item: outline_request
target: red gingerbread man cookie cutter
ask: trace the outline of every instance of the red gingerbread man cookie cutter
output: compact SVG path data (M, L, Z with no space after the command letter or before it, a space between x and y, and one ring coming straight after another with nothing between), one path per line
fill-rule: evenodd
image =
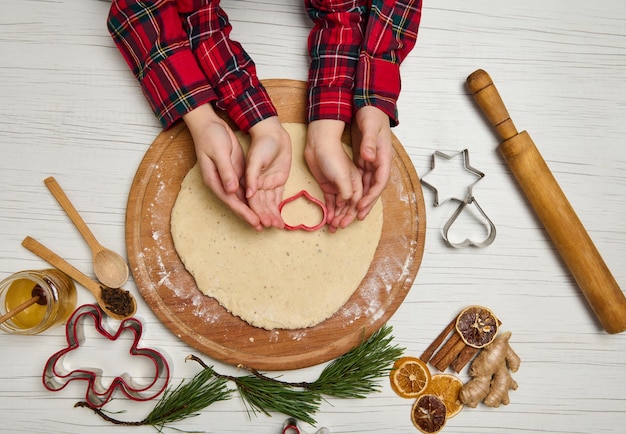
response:
M87 304L76 309L66 324L66 335L68 346L50 357L45 366L43 374L43 384L49 391L58 391L62 389L74 380L86 380L88 384L86 395L86 400L90 406L97 408L101 407L111 399L114 393L118 389L129 398L136 401L145 401L155 398L163 392L168 384L170 371L167 361L162 354L153 349L138 347L142 332L142 323L135 318L128 318L121 322L116 332L112 334L104 327L103 320L104 314L97 305ZM97 332L105 338L111 341L117 340L123 332L130 331L133 335L133 341L129 350L130 356L146 357L151 361L154 367L153 373L149 373L145 376L152 379L146 384L138 384L126 373L115 376L108 388L103 386L101 380L102 370L98 368L82 368L67 370L63 363L64 357L78 348L83 343L84 337L82 329L85 317L93 318Z

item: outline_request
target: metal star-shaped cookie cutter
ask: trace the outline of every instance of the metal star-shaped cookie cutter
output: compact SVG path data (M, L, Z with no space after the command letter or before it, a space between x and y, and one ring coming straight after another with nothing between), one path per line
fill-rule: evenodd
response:
M427 172L421 179L422 184L432 190L435 195L434 206L438 206L451 200L455 200L461 203L456 210L445 224L442 230L442 235L445 242L452 247L459 248L470 246L479 247L485 247L491 244L495 239L496 233L496 229L494 224L477 202L473 194L473 189L474 185L484 178L485 174L470 165L468 148L462 151L451 155L439 151L435 151L432 156L431 171ZM466 193L464 197L448 197L440 200L438 189L423 179L436 168L436 158L442 158L446 160L451 160L461 154L463 158L463 166L464 170L475 175L477 179L466 187ZM473 205L483 217L488 230L486 238L484 240L477 242L467 238L463 241L456 243L449 240L449 230L468 205Z

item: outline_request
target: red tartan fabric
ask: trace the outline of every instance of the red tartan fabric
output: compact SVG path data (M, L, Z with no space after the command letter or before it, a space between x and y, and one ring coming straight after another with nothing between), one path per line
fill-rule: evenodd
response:
M315 24L307 41L311 60L308 82L308 120L335 119L350 122L353 112L366 105L372 105L384 111L390 118L392 126L397 125L398 119L396 103L400 93L400 77L399 66L415 45L421 16L421 0L305 0L307 12Z
M157 0L149 1L127 0L114 0L109 13L107 25L115 43L140 84L155 114L164 127L169 127L192 109L209 102L226 111L244 132L261 120L276 114L276 110L256 74L255 65L239 44L228 37L231 28L226 15L215 0Z
M230 39L231 27L226 14L219 6L219 0L113 0L107 22L107 26L118 48L138 81L155 114L164 127L169 127L192 109L208 102L224 110L244 132L261 120L277 113L257 75L255 65L240 44ZM314 25L308 41L310 55L308 119L338 119L349 122L354 110L367 105L373 105L388 113L393 126L398 123L396 104L400 89L399 65L415 44L421 13L421 0L390 1L385 0L303 0Z
M254 63L239 43L228 38L232 28L225 12L219 6L219 1L192 1L188 0L187 3L192 3L193 11L184 15L183 28L189 33L193 52L208 80L214 88L218 97L215 103L217 107L226 111L234 122L245 132L257 122L277 113L267 93L258 79Z

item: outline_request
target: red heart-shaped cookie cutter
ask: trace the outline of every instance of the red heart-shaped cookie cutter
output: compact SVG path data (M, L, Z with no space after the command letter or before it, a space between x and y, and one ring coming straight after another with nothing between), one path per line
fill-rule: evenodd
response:
M285 224L284 228L288 230L296 230L315 231L325 226L327 217L328 211L324 203L315 197L310 194L305 190L301 190L296 194L282 201L279 206L279 211L281 211L286 204L291 202L303 196L311 202L319 206L322 211L322 219L318 224L314 226L310 226L303 224L299 224L294 226Z

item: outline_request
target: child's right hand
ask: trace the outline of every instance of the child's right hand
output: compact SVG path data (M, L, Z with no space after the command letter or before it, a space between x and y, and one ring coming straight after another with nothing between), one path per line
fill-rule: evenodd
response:
M240 217L257 230L262 230L263 226L257 214L248 206L242 181L244 176L245 164L243 151L234 133L225 121L218 116L208 103L192 110L183 116L184 121L189 129L193 139L197 157L201 170L204 183L228 206Z
M282 198L285 184L289 175L292 159L292 149L290 137L276 116L272 116L261 121L250 128L251 144L247 155L245 176L246 190L246 198L251 208L259 217L263 227L269 227L284 228L284 223L279 208Z

